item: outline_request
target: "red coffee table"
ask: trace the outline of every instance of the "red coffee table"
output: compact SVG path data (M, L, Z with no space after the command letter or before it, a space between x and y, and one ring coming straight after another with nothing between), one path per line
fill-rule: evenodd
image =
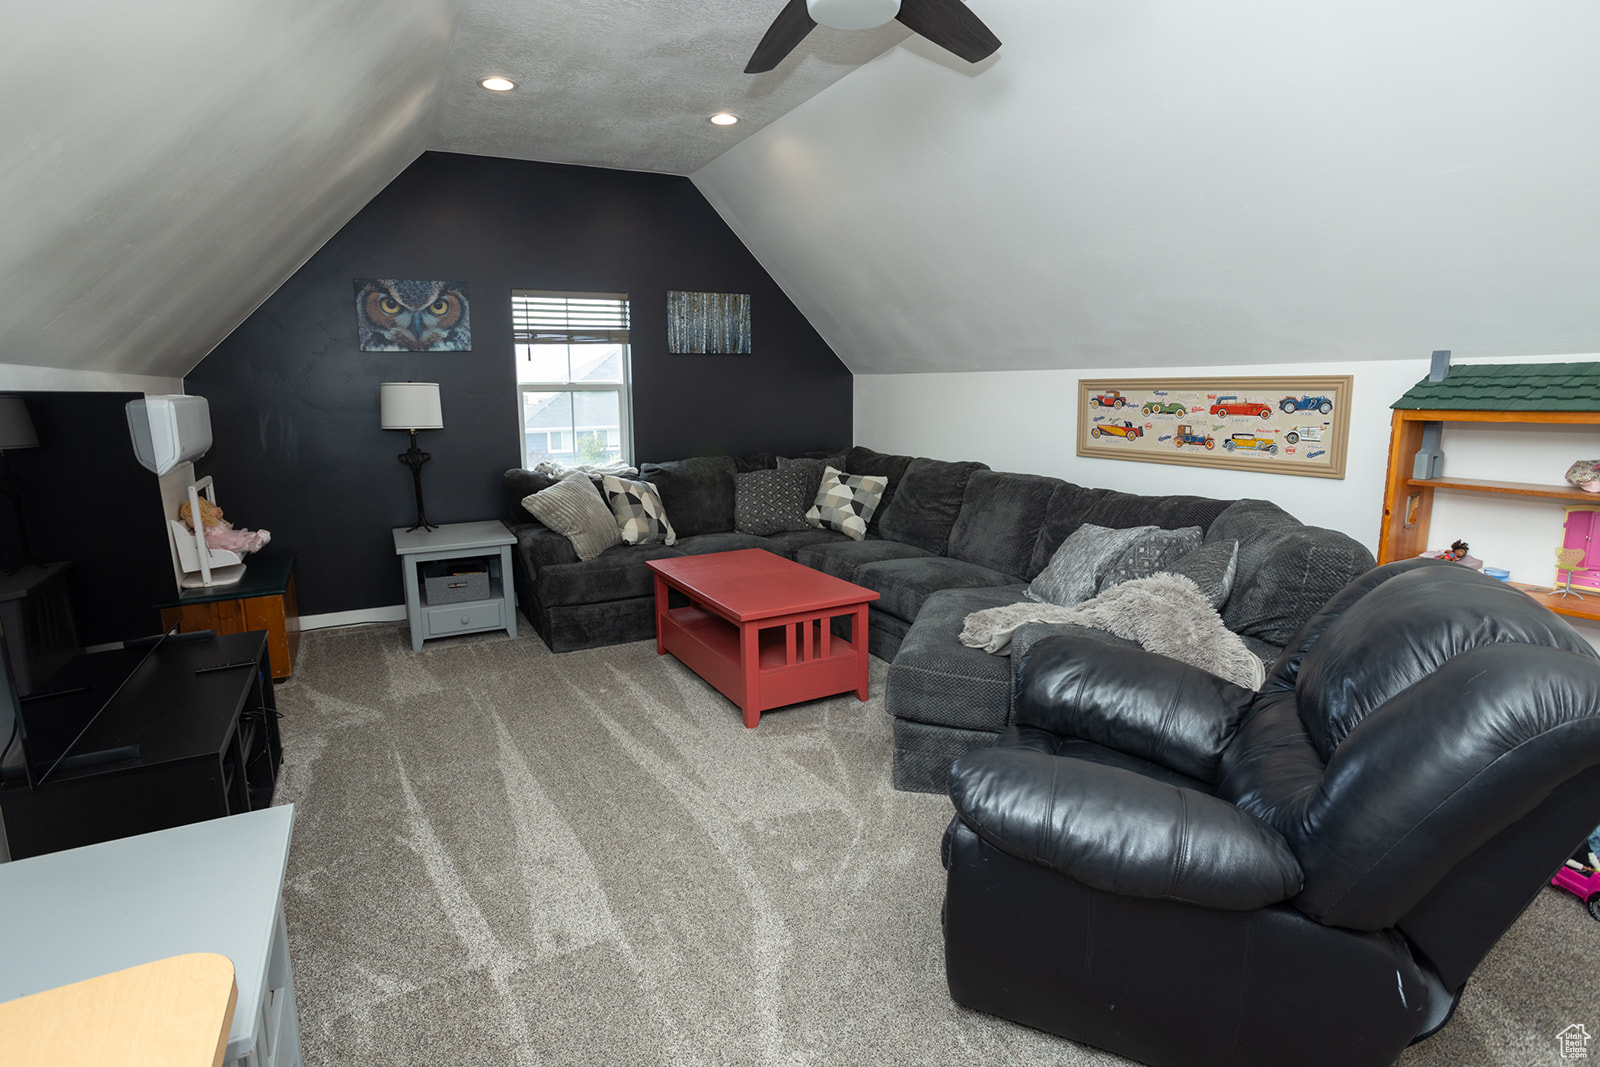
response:
M654 573L658 654L671 653L740 707L746 727L754 728L764 710L854 690L860 701L868 699L867 607L879 594L760 549L742 550L646 561ZM852 615L851 641L831 635L832 618ZM669 608L669 590L678 590L691 600L690 606Z

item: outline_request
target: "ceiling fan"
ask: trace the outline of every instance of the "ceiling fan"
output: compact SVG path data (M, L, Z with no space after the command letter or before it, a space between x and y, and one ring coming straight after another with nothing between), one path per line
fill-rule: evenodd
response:
M788 0L760 41L744 73L769 72L790 53L817 24L845 30L872 28L896 19L916 33L973 64L992 54L1002 43L961 0Z

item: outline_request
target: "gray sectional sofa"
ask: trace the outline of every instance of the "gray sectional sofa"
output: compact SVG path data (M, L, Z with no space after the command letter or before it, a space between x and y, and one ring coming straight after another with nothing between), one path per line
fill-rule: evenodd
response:
M1344 534L1302 524L1268 501L1134 495L1038 475L996 472L982 464L888 455L858 446L835 454L810 454L852 474L881 474L890 482L861 542L822 528L758 536L734 530L735 474L776 465L776 455L703 457L641 466L640 477L655 484L679 539L675 545L617 546L581 563L566 538L536 523L519 502L553 480L519 468L504 473L507 518L518 540L512 558L519 605L545 643L558 652L654 637L652 582L647 559L759 547L879 592L869 614L868 650L891 664L885 705L894 718L893 782L897 788L943 793L949 765L963 753L991 744L1012 717L1012 663L1041 635L1062 632L1062 625L1025 625L1013 638L1012 656L996 656L961 644L957 638L970 611L1016 603L1067 537L1086 523L1115 529L1148 524L1171 530L1198 525L1207 543L1230 538L1239 544L1231 592L1220 609L1224 623L1269 665L1300 626L1335 592L1375 564L1368 550ZM1119 639L1101 631L1081 631L1115 644Z

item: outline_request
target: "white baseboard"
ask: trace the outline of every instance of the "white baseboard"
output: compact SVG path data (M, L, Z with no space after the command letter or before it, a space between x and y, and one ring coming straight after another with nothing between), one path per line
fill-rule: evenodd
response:
M300 627L301 631L352 625L399 622L406 619L406 605L400 604L380 608L364 609L300 616Z

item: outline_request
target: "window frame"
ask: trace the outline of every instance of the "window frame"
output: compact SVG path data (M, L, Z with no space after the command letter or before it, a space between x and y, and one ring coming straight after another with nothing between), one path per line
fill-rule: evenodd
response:
M634 464L631 392L631 299L629 293L530 289L511 289L513 378L517 387L518 436L523 465L527 469L531 458L528 454L526 416L528 394L595 392L616 394L618 403L619 460L629 465ZM566 300L611 301L621 305L620 326L597 323L570 325L566 332L571 336L604 331L614 335L608 343L621 346L620 381L586 382L570 380L571 363L569 358L569 380L528 382L518 380L515 363L520 358L519 347L536 343L532 336L519 326L518 300ZM575 460L580 430L576 423L576 403L573 399L574 416L571 424L558 430L546 430L547 434L560 433L564 438L570 434ZM545 326L539 331L546 336L562 332L556 326ZM607 426L593 432L605 433L611 429ZM585 342L568 340L568 347Z

